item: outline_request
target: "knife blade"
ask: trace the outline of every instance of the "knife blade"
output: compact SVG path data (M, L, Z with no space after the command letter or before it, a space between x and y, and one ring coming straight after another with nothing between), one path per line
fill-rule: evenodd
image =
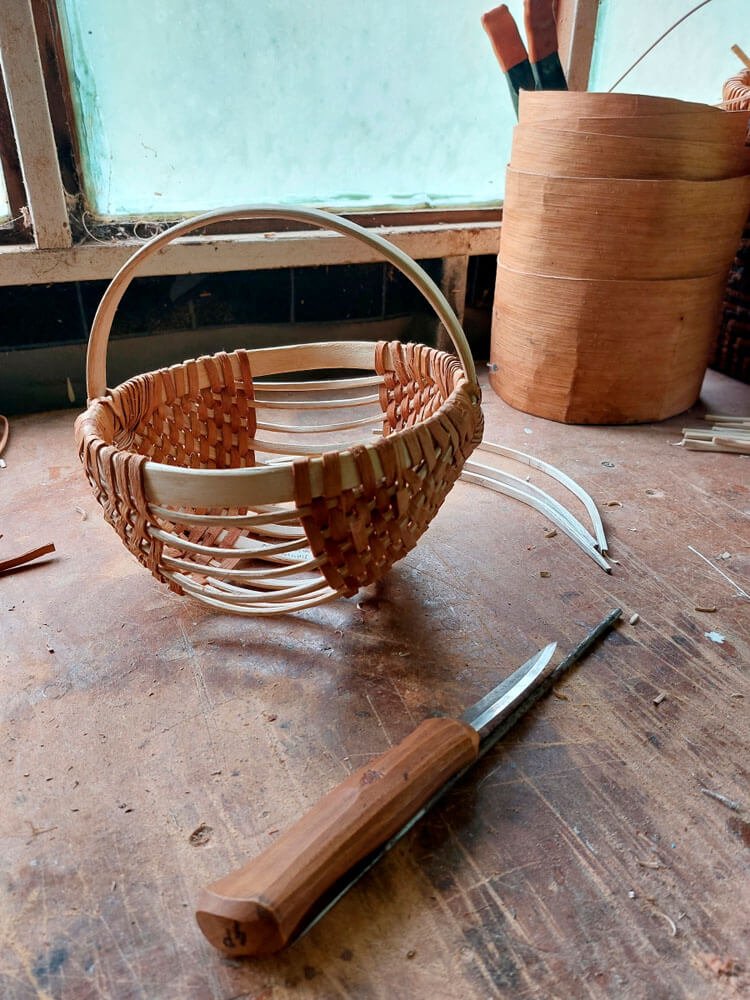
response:
M369 869L400 840L560 677L622 614L616 608L556 667L550 666L556 643L543 648L459 718L427 718L405 740L355 772L322 799L260 855L201 891L195 916L202 932L215 947L232 957L271 955L308 932Z

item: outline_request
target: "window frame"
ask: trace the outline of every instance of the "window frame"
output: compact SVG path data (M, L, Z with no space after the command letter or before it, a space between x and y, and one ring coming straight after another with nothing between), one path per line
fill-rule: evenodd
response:
M99 223L86 217L70 91L55 0L4 0L0 5L0 55L8 98L3 120L3 90L0 86L0 154L14 225L9 239L0 235L0 285L110 278L140 244L152 223ZM234 225L229 231L205 233L175 242L149 263L144 275L362 263L376 259L370 250L334 234L273 223L266 227ZM445 269L452 299L458 302L465 287L468 256L497 253L502 215L501 207L482 210L456 209L347 213L348 217L377 230L415 258L440 257L449 260ZM561 58L573 88L585 87L588 77L599 0L557 0ZM25 213L31 219L31 232L21 224Z

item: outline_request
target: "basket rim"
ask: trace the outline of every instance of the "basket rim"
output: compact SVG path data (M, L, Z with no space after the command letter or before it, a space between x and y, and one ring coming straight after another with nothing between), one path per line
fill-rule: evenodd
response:
M143 485L149 504L165 506L206 506L231 508L247 501L247 494L242 492L243 485L253 481L253 502L260 504L284 503L293 500L294 486L292 463L300 459L290 455L288 462L270 465L223 469L193 468L163 463L147 458L143 464ZM373 437L376 442L386 438L400 449L405 466L409 460L407 441L419 433L419 428L427 428L440 421L451 402L463 396L473 408L480 409L481 392L477 383L471 382L455 356L437 348L418 344L423 349L457 362L456 382L447 397L432 415L410 426ZM342 489L355 489L363 483L352 454L352 449L365 449L369 455L377 478L385 476L375 443L358 442L330 450L341 459ZM87 438L105 439L82 429L84 424L94 419L97 411L119 390L143 377L141 373L107 390L107 395L94 398L77 420L76 427L79 444ZM308 464L313 495L323 495L323 459L321 455L303 456ZM244 351L251 357L258 352L284 352L288 358L298 349L329 348L329 343L318 343ZM370 349L374 358L378 341L343 341L335 343L340 347L355 347L361 350ZM188 360L153 372L172 371L204 358L213 359L223 352ZM142 453L103 442L120 453L137 456ZM354 370L364 370L358 365Z

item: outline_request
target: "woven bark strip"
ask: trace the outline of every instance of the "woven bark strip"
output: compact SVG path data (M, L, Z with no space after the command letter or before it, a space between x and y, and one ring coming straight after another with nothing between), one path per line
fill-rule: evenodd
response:
M455 481L453 466L464 461L481 438L482 423L464 390L447 403L447 389L464 375L455 359L420 345L378 344L375 369L385 377L380 396L389 432L415 428L404 455L399 437L384 437L373 446L383 474L377 475L369 451L360 445L350 449L360 473L361 486L354 490L342 490L338 460L327 454L324 459L325 499L339 501L332 506L321 498L311 499L309 463L299 461L294 464L296 502L299 509L310 509L301 519L313 554L327 558L321 570L332 587L350 596L363 586L381 577L400 558L414 547ZM385 357L391 358L391 367L385 368Z

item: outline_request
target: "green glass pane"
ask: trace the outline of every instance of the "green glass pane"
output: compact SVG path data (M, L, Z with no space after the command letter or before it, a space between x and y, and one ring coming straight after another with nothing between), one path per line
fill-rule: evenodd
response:
M735 42L750 49L750 2L746 0L713 0L682 23L653 49L617 88L618 92L639 93L715 104L721 101L723 82L744 68L730 49ZM601 0L598 19L590 84L590 90L607 91L628 67L666 30L697 4L682 0L662 0L658 3L632 0Z
M489 0L382 0L377 4L348 0L135 0L123 5L95 0L58 0L75 104L87 195L94 212L106 216L180 213L245 202L306 203L345 208L485 205L500 202L514 119L506 83L479 22ZM514 0L510 8L520 18L522 0Z

